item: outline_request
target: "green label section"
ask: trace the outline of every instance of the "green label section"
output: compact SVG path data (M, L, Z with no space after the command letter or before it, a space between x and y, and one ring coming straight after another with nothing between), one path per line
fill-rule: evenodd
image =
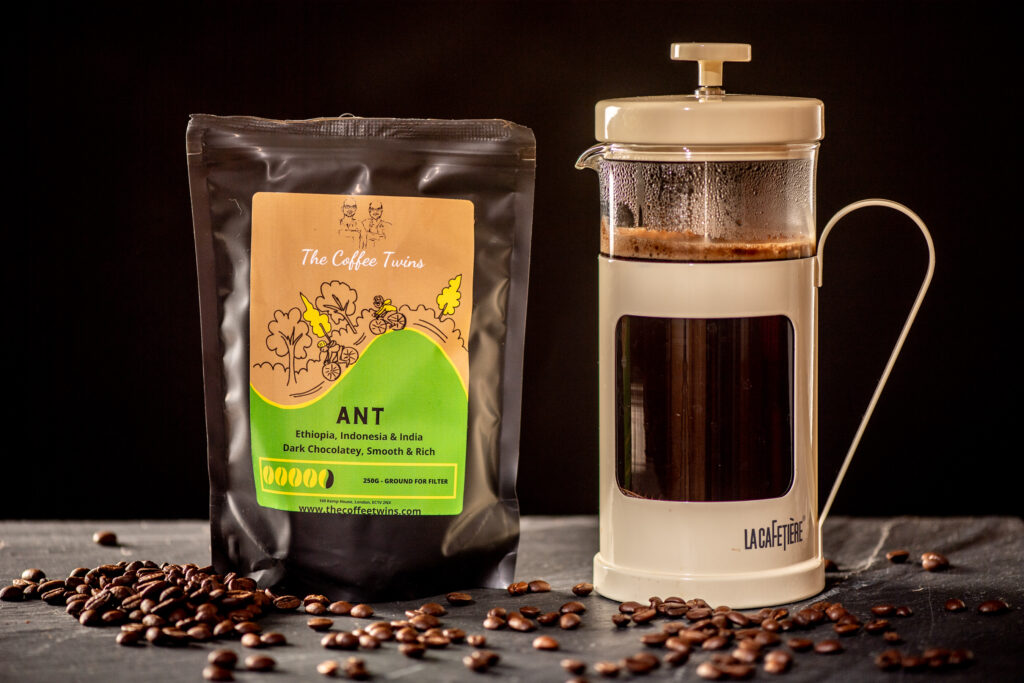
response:
M462 511L468 402L461 380L442 349L414 330L398 330L379 336L333 388L313 403L297 407L283 407L270 403L250 387L250 414L253 467L258 503L263 506L286 511L338 514L413 515L453 515Z

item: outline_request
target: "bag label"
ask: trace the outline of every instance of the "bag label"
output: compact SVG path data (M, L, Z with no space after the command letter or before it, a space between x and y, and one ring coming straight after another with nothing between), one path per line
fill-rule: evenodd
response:
M462 511L468 415L468 339L472 308L474 215L471 201L414 197L328 195L260 192L253 196L250 290L250 415L252 463L259 505L294 512L391 515L456 515Z

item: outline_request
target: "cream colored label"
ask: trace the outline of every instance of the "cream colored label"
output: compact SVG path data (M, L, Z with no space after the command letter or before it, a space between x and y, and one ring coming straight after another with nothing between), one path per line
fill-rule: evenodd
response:
M464 388L468 386L468 334L472 307L473 239L473 205L470 201L406 197L257 193L253 201L251 292L251 384L259 394L274 403L287 406L308 403L327 391L339 378L334 371L347 372L374 339L393 329L411 329L427 336L444 350L461 377Z
M472 309L474 243L473 204L464 200L406 197L260 193L253 196L250 325L250 420L254 476L259 504L277 509L324 514L413 515L458 514L462 508L468 402L468 340Z

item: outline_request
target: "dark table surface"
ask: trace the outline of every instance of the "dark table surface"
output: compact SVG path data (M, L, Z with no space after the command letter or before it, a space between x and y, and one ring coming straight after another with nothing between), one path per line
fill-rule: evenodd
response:
M861 632L841 640L845 651L838 655L796 654L791 671L780 678L789 681L846 681L918 679L1024 681L1024 522L1018 518L900 518L889 519L833 518L825 526L825 555L837 563L839 571L828 574L825 593L789 607L800 607L819 600L837 601L867 622L871 606L883 603L911 606L913 616L891 620L905 642L895 647L908 654L934 647L969 648L976 661L966 668L936 672L881 672L873 665L874 656L889 647L880 637ZM277 659L275 673L235 672L236 681L321 680L314 667L325 659L343 660L352 653L364 658L374 681L458 681L471 680L562 681L571 678L558 664L565 657L579 658L591 665L600 660L618 660L644 649L639 636L659 630L661 621L617 630L611 623L619 604L595 595L581 599L587 607L582 628L574 631L544 629L532 634L485 630L480 626L488 608L498 605L511 609L530 604L548 611L575 597L568 590L577 582L590 580L592 557L598 545L597 517L535 517L523 519L517 580L546 579L554 590L515 598L498 589L474 589L475 604L451 609L443 624L486 635L489 647L501 655L500 663L484 675L469 672L460 661L472 648L464 644L431 651L420 661L405 658L391 641L378 650L354 653L324 650L300 613L268 614L259 621L264 629L284 632L290 644L261 651ZM115 628L84 628L59 608L36 601L0 603L0 681L200 680L207 652L224 645L246 655L238 642L194 644L184 648L120 647L114 643ZM50 578L63 578L74 568L135 559L205 564L209 557L208 524L202 521L106 522L0 521L0 582L6 585L28 567L42 568ZM683 667L657 669L647 679L700 680L695 668L712 653L697 651ZM377 620L402 618L406 610L443 596L430 596L418 601L374 604ZM953 565L946 572L926 572L913 560L926 550L945 554ZM978 613L977 605L991 598L1003 598L1013 606L1009 612L993 616ZM561 643L559 652L536 652L530 644L538 633L552 634ZM121 545L103 548L90 539L98 528L117 532ZM886 561L886 550L909 549L912 560L905 565ZM801 634L816 641L835 636L828 625ZM963 598L967 611L948 613L943 606L950 597ZM334 629L355 629L360 620L338 616ZM757 668L754 680L776 678ZM589 667L589 680L602 679ZM623 672L618 680L640 678Z

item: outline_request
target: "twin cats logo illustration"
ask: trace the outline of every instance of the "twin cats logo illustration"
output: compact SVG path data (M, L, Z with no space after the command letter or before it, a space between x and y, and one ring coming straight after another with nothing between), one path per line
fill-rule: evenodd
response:
M346 237L359 249L365 249L379 241L385 241L391 226L390 222L383 219L384 208L381 201L371 201L368 206L368 213L369 217L361 220L356 217L358 206L356 200L352 198L344 199L342 206L343 215L340 221L339 235Z

